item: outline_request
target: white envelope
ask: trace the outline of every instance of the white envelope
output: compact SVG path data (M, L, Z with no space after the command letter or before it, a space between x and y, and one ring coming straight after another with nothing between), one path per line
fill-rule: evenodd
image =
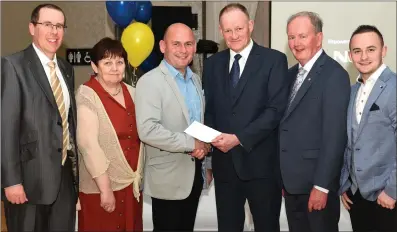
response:
M209 143L215 138L222 133L214 129L204 125L203 124L196 121L194 121L184 132L193 137L199 140L204 142Z

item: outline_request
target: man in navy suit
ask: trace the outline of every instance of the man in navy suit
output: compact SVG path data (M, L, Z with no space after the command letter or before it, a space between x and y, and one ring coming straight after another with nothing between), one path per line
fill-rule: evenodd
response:
M283 53L257 45L251 38L254 22L250 19L246 8L240 4L235 3L228 5L221 10L219 18L220 24L220 31L224 38L229 49L225 50L214 55L205 61L203 74L204 82L204 92L206 100L205 124L223 133L213 140L212 167L215 183L215 192L217 208L218 231L242 231L244 226L244 203L248 200L254 223L255 231L279 231L279 218L281 203L281 185L279 169L278 144L278 126L287 105L288 96L287 65L287 59Z
M298 63L289 69L289 79L292 81L288 106L280 125L280 161L287 217L290 232L337 232L340 213L340 203L338 193L340 172L342 165L345 146L347 142L346 127L346 116L350 93L350 84L348 74L343 67L325 53L322 48L322 20L315 12L299 12L288 19L287 25L288 45Z
M382 35L376 27L367 25L361 25L353 32L350 42L350 58L360 74L355 85L351 89L351 95L347 119L348 142L345 152L345 160L340 180L341 186L342 201L345 207L349 211L353 230L362 232L371 231L383 232L390 231L397 231L396 188L396 74L389 69L383 62L387 50Z

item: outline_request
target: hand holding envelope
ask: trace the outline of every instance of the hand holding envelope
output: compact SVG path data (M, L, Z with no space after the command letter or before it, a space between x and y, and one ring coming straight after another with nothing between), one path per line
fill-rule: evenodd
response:
M196 121L194 121L184 132L195 138L199 140L207 143L211 143L212 145L216 147L220 150L225 153L227 152L234 147L240 144L240 142L237 137L236 135L223 133L220 132L202 124Z

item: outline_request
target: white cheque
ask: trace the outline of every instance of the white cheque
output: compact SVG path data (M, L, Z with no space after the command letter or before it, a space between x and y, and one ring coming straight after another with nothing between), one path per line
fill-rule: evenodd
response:
M215 138L222 133L220 132L202 124L196 121L194 121L184 132L193 137L199 140L204 142L209 143Z

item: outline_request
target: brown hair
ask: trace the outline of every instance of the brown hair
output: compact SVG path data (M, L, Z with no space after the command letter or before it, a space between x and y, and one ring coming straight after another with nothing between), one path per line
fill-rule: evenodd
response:
M39 5L35 8L34 9L31 14L31 18L30 22L34 24L37 24L40 16L40 10L44 8L54 9L55 10L59 11L63 14L64 18L64 26L66 26L66 19L65 14L62 9L58 6L54 4L46 3L48 4L41 4Z
M219 22L222 16L222 15L232 10L239 10L245 14L248 18L248 19L250 18L249 15L248 11L246 7L239 3L232 3L227 5L223 8L222 9L219 14Z
M122 44L119 40L115 40L108 37L106 37L102 39L96 44L94 46L91 50L90 57L91 57L91 61L97 66L99 61L105 58L117 57L121 57L123 58L125 63L128 63L128 56Z

